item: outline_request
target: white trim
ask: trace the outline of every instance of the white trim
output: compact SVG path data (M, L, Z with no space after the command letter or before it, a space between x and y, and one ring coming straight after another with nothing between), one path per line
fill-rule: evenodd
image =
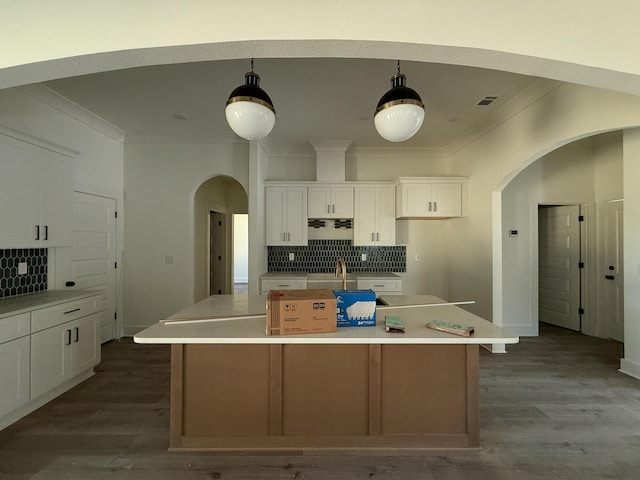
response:
M81 152L67 148L63 146L40 137L35 136L8 126L0 124L0 134L28 144L71 158L73 158L80 154Z
M640 380L640 363L635 362L621 357L620 362L620 372Z

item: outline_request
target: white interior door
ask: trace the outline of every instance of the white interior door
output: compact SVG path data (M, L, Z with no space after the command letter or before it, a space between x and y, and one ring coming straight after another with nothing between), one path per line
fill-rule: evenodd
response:
M580 263L580 227L579 220L580 206L555 206L539 208L538 221L539 243L539 321L578 331L581 331L581 290L579 261Z
M87 288L101 292L101 300L100 339L102 343L117 337L118 333L116 315L117 293L116 260L117 256L116 237L116 203L115 199L75 192L73 210L73 246L71 250L71 278L67 279L76 284L70 288L83 289Z
M604 269L606 318L608 322L608 334L610 338L624 342L624 303L623 236L623 200L610 202L607 203L605 242L605 262Z

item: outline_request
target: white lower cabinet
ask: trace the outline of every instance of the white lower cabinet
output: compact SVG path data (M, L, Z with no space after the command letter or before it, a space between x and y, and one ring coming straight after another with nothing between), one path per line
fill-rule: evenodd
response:
M66 323L33 334L31 338L31 358L32 364L31 387L31 399L36 398L97 364L99 360L99 341L97 333L100 319L100 314L93 314L78 320Z
M90 376L94 366L100 362L100 295L96 294L82 299L65 302L7 317L0 318L0 429L14 422Z
M28 335L2 344L0 344L0 418L1 418L24 405L30 400L30 363L30 340Z

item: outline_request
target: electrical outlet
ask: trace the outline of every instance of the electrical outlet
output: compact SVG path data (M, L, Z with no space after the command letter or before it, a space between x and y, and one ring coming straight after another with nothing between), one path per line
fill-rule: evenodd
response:
M367 255L366 253L362 253L361 256L361 261L366 261L367 259Z
M292 252L290 252L289 255L289 261L294 261L295 259L295 254Z
M420 261L420 254L416 253L414 259L415 257L415 261L418 262Z
M27 274L28 269L27 268L27 263L25 262L21 262L19 263L18 264L18 275L23 275Z

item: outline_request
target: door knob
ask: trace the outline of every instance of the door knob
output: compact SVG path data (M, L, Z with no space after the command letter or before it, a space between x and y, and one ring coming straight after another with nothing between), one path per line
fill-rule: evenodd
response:
M605 275L605 278L608 280L613 280L616 278L612 275Z
M608 270L612 271L616 268L612 265L610 265L609 267L608 265Z

